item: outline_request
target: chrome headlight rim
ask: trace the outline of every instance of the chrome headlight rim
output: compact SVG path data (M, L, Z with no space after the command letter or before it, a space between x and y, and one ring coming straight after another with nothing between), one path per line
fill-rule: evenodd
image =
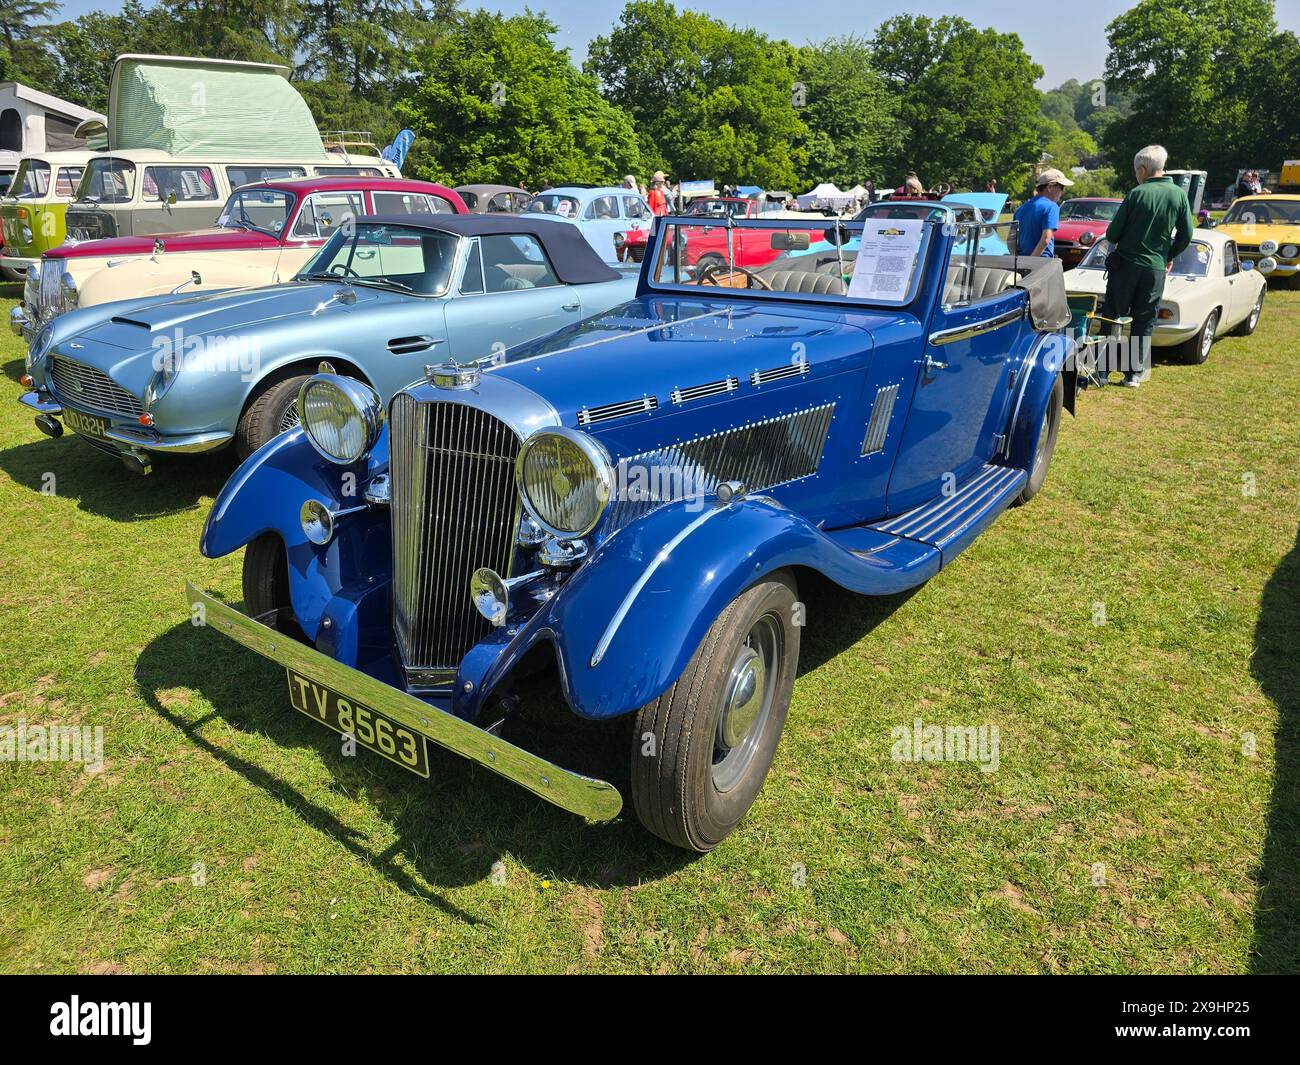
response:
M54 345L54 327L52 323L47 323L38 331L29 348L25 360L25 366L27 374L32 374L35 370L43 368Z
M1079 237L1079 244L1084 247L1090 247L1095 243L1098 238L1097 234L1090 230L1084 230Z
M384 410L378 394L366 384L353 378L331 373L318 373L307 379L300 387L297 398L300 424L306 437L313 447L322 457L335 464L343 466L351 465L365 458L375 445L384 421ZM314 388L332 387L352 406L352 413L360 422L362 433L359 448L351 455L336 455L324 446L314 433L309 416L309 394Z
M524 509L545 532L559 539L580 539L587 536L599 523L607 511L614 494L615 482L614 464L607 449L600 441L585 433L562 426L546 426L534 431L523 443L516 461L516 484ZM580 529L565 529L551 523L538 509L528 495L525 470L528 458L536 448L552 437L558 437L576 446L587 460L596 483L596 491L601 503L592 519Z
M59 305L61 312L65 312L77 309L79 299L79 295L76 282L71 273L65 269L60 278L59 287Z
M1300 258L1300 245L1292 244L1281 246L1277 253L1280 258L1287 259L1293 259Z

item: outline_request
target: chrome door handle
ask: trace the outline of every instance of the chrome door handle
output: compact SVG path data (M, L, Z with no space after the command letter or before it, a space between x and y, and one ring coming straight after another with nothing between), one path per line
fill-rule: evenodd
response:
M580 307L580 302L571 302L573 303L563 304L561 309L568 311L577 311Z
M924 358L924 372L925 376L930 376L931 374L941 370L947 369L949 364L943 361L937 360L926 354Z

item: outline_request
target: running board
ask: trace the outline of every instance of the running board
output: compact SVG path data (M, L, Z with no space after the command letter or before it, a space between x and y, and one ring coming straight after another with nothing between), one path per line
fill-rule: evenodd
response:
M940 496L907 512L867 527L879 533L931 545L942 553L942 566L946 564L962 550L1008 506L1023 489L1027 476L1024 470L992 464L986 464L951 496Z

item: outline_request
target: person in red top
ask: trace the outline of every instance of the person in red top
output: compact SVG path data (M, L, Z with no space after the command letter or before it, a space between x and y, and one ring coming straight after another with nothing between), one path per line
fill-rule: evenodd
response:
M667 201L664 191L664 179L656 178L652 183L647 196L647 202L653 214L657 216L664 216L668 213Z

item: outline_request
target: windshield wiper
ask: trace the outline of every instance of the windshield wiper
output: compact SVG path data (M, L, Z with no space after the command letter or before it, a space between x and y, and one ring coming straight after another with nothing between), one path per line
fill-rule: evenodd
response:
M276 239L276 234L264 228L255 225L246 219L235 219L230 221L235 227L250 231L258 232Z
M328 281L338 283L343 283L350 280L340 275L322 271L305 274L300 274L296 276L295 280Z
M416 289L406 283L386 278L364 279L355 277L347 279L350 283L370 287L392 287L405 291L414 293Z

